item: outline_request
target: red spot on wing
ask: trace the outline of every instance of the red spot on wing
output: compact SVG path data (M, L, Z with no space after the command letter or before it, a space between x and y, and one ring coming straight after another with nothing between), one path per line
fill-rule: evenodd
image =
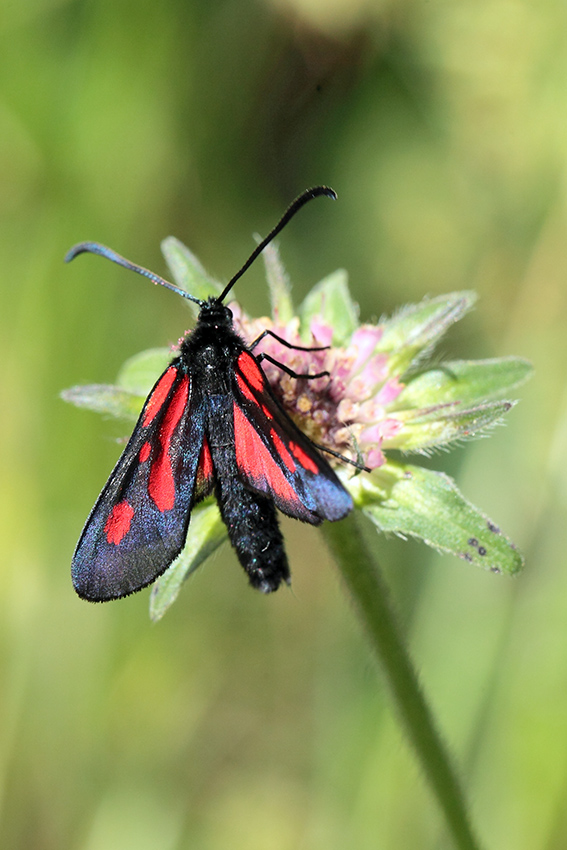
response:
M175 501L175 484L173 474L171 458L171 441L176 427L181 419L187 403L189 387L189 378L185 375L176 389L168 405L157 436L160 444L160 450L151 466L148 484L148 492L158 509L162 512L173 508Z
M238 365L248 383L257 391L263 391L265 384L265 377L258 364L251 354L248 352L242 351L238 358Z
M263 404L259 404L258 400L251 390L249 386L241 375L237 373L236 377L239 388L245 398L255 404L257 407L260 406L263 413L269 419L274 419L273 415L269 409ZM264 391L263 385L259 390Z
M142 446L140 450L139 457L140 462L143 463L147 460L151 452L151 447L150 443L146 441Z
M266 484L271 491L283 500L289 503L298 503L298 498L293 488L264 444L261 438L240 408L235 403L234 408L234 425L236 458L238 467L251 482L263 490L261 484Z
M104 527L104 532L108 542L118 545L130 529L132 519L134 515L134 509L127 501L123 500L115 505L109 515Z
M316 475L319 471L317 466L310 456L298 445L290 441L289 446L290 451L303 467Z
M241 375L237 373L237 382L240 390L244 396L244 397L255 404L257 404L257 401L250 388L246 382Z
M177 375L177 368L171 365L160 378L148 400L146 406L142 426L146 427L150 424L161 408L170 390Z
M296 465L288 450L283 442L273 428L270 433L270 436L273 441L276 450L279 456L283 461L287 468L293 473L296 469Z
M202 446L197 475L198 484L208 481L211 477L213 472L213 467L211 454L207 439L205 438Z

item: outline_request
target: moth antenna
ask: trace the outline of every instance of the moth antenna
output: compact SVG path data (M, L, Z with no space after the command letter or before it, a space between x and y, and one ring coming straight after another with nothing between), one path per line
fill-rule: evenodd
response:
M82 253L91 253L100 255L108 259L117 264L148 278L154 283L165 287L187 299L202 306L203 302L195 297L147 269L128 260L113 250L99 243L93 242L82 242L72 247L65 256L65 262L69 262Z
M319 196L324 195L334 200L337 200L337 194L332 188L324 186L316 186L305 191L292 202L278 223L260 243L252 253L248 259L240 269L230 280L216 300L220 303L223 301L238 279L243 275L264 249L287 224L304 205L311 200Z

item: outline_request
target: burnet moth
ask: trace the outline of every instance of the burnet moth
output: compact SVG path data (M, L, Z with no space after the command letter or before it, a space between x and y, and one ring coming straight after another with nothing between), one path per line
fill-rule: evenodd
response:
M305 203L320 195L336 198L334 190L321 186L307 190L294 201L268 236L261 242L218 297L199 300L146 269L133 264L102 244L86 242L74 246L65 257L68 262L82 252L99 254L158 283L199 304L200 311L195 328L182 339L178 353L151 390L128 443L87 519L72 560L72 580L79 597L92 601L104 601L124 597L154 582L171 564L183 548L193 507L214 491L231 542L252 586L266 593L277 590L281 582L290 583L290 572L276 511L314 525L343 518L353 509L352 498L319 450L288 416L274 395L260 365L264 356L253 351L268 332L284 345L290 345L268 330L249 346L234 329L231 310L222 303L234 285L263 250Z

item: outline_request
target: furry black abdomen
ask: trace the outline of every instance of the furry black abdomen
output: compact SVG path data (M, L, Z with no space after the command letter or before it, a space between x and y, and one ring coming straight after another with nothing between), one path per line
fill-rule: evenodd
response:
M216 494L222 518L227 527L230 540L237 553L240 562L249 576L250 584L266 594L277 590L281 582L290 583L290 572L275 508L271 500L254 492L243 485L238 477L230 479L219 477L216 484Z

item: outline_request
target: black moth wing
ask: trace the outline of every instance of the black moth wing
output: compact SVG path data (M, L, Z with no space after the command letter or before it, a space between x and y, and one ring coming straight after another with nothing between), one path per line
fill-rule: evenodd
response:
M91 601L104 601L128 595L151 583L167 569L184 546L192 505L212 490L212 468L204 433L204 411L197 387L179 361L174 361L156 383L147 400L131 437L88 518L73 556L72 575L74 587L80 596Z
M257 360L247 349L239 354L235 365L234 386L234 427L236 460L239 473L246 484L254 489L271 497L278 508L289 516L317 525L323 520L335 521L345 517L353 507L352 498L325 459L285 412L275 397Z

